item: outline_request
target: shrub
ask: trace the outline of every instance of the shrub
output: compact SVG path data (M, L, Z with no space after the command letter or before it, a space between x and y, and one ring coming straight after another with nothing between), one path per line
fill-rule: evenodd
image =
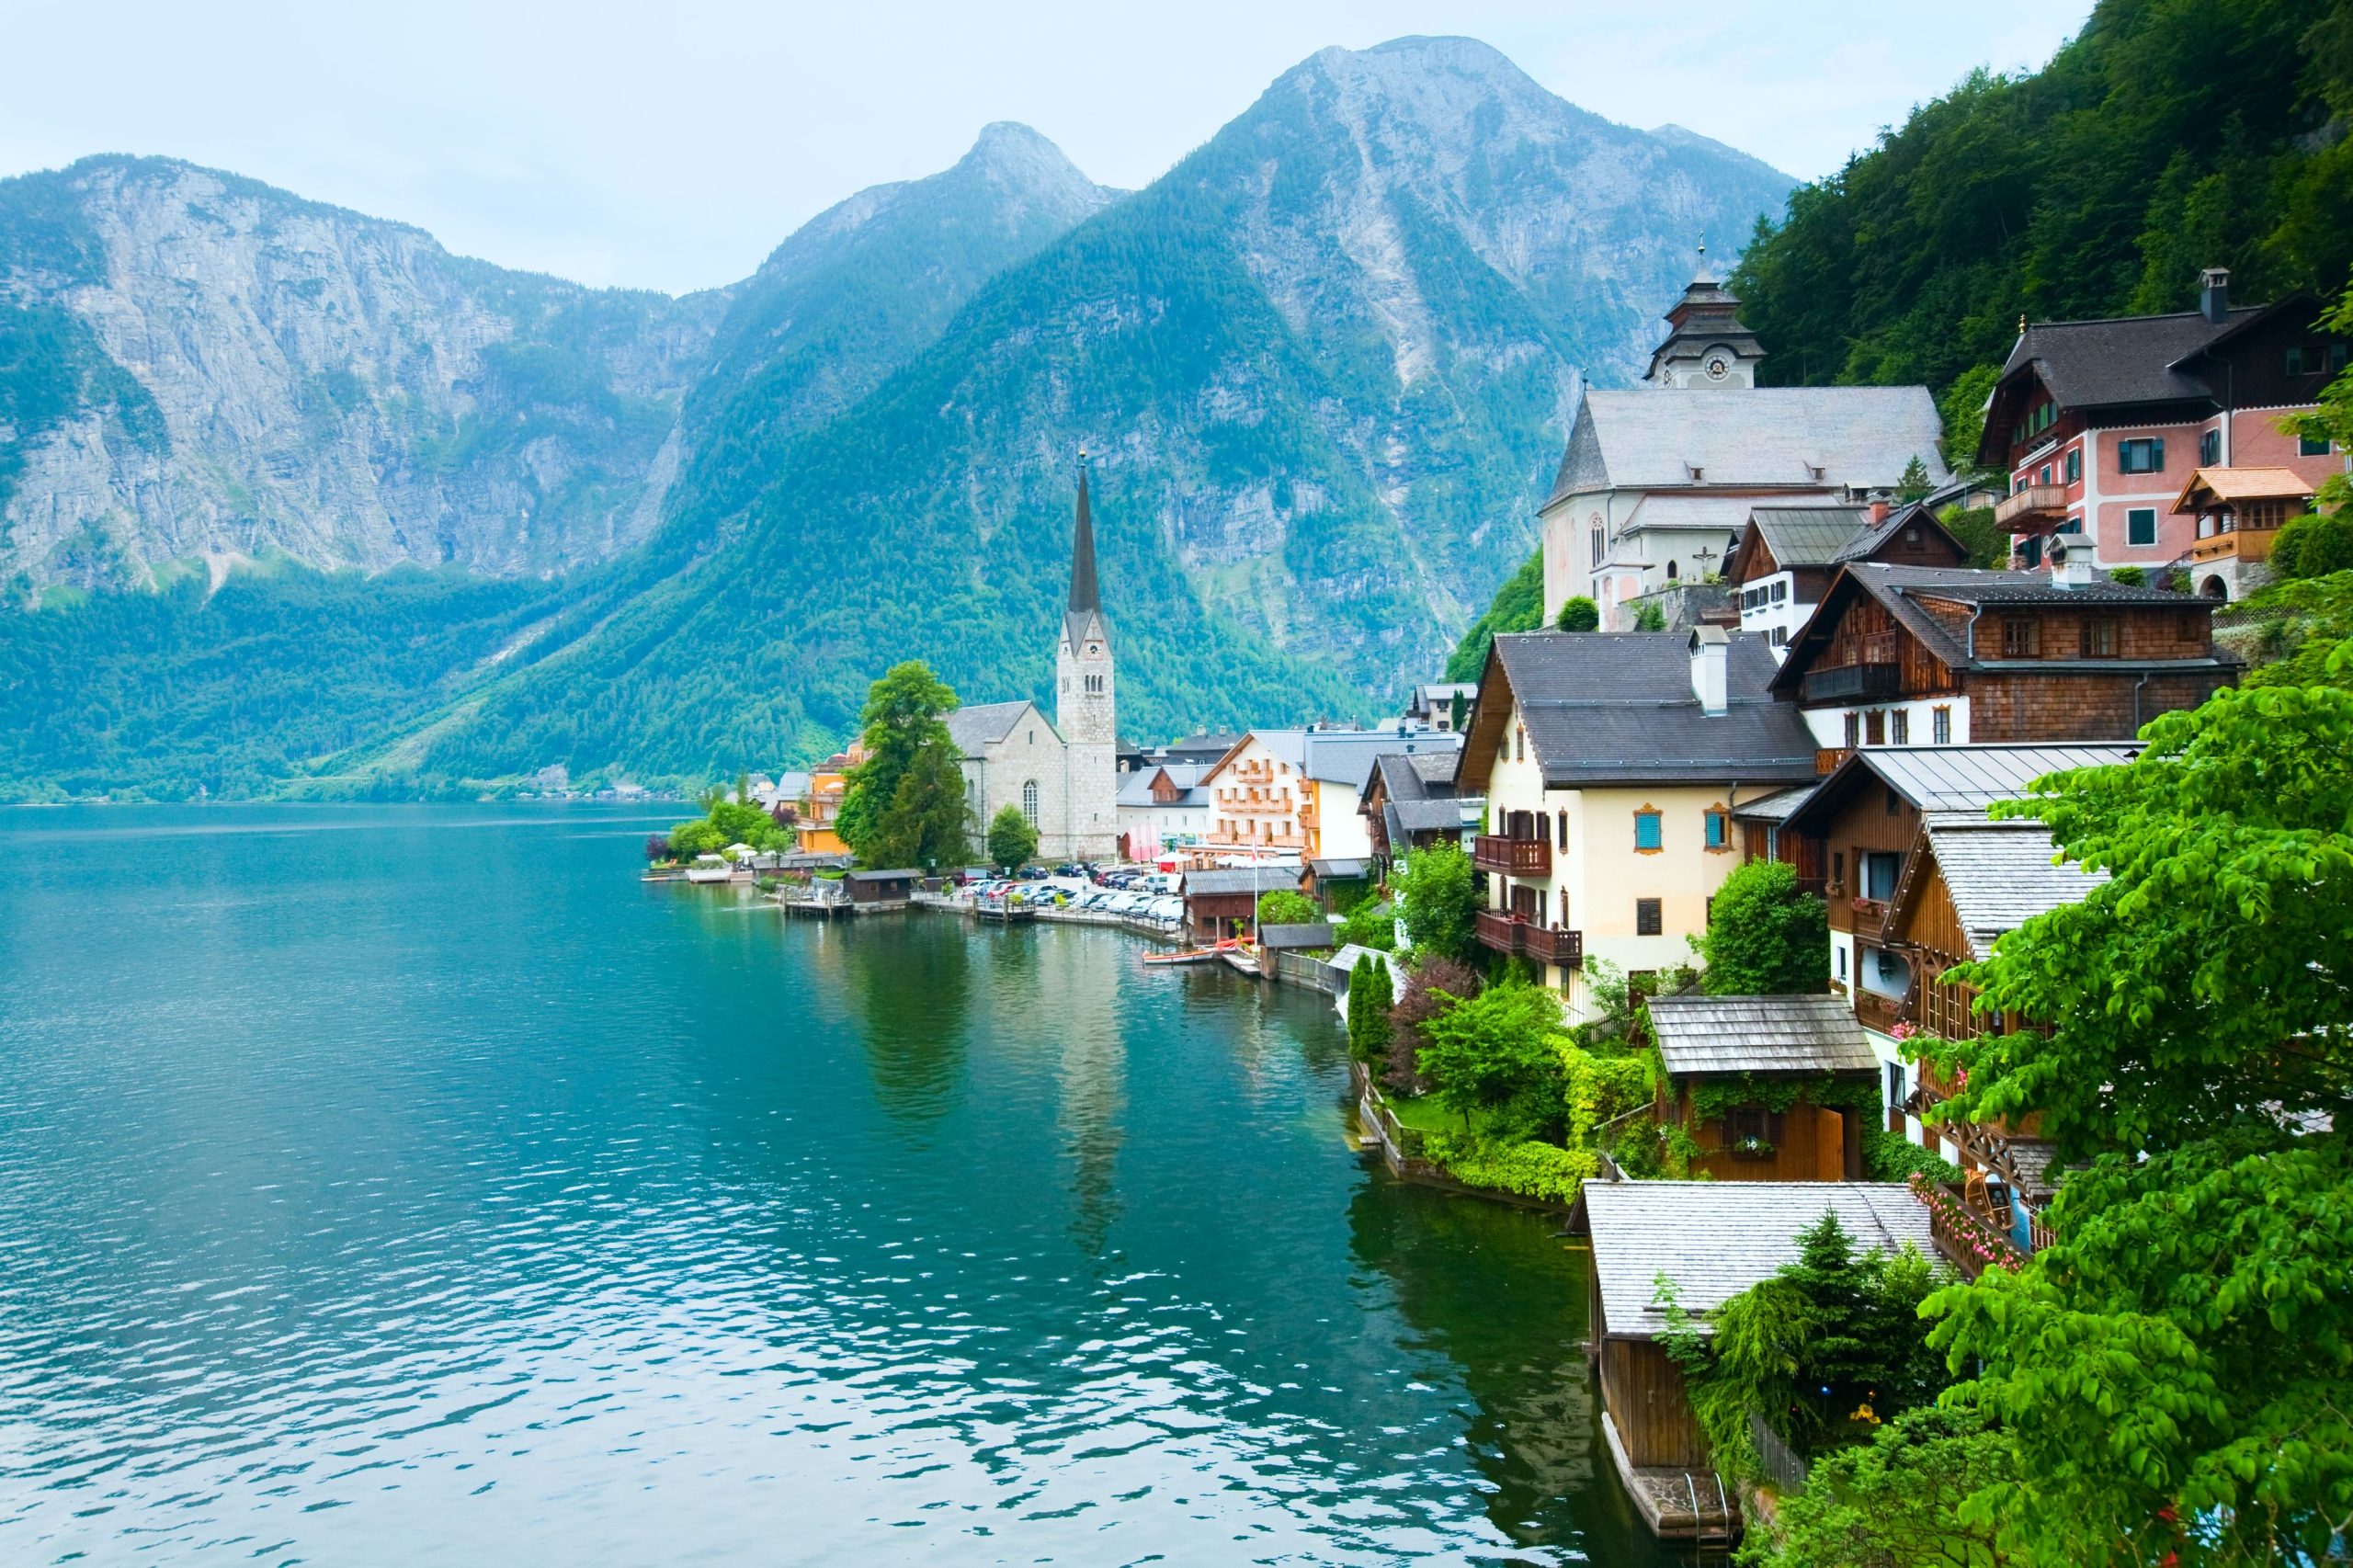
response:
M1699 979L1707 994L1723 995L1818 994L1828 989L1830 950L1825 904L1821 898L1799 890L1794 868L1786 862L1753 861L1733 871L1711 903L1709 927L1698 945L1706 965Z
M1416 1063L1439 1103L1465 1117L1511 1107L1540 1123L1526 1130L1535 1134L1547 1120L1556 1127L1565 1118L1565 1099L1562 1092L1564 1067L1557 1043L1565 1037L1558 1000L1552 993L1523 983L1499 984L1433 1015L1423 1026L1425 1042Z
M1425 1137L1424 1151L1459 1181L1548 1201L1567 1202L1574 1200L1583 1181L1598 1173L1598 1158L1591 1150L1572 1150L1538 1141L1490 1142L1430 1133Z
M1394 906L1385 901L1368 896L1350 909L1336 928L1336 937L1341 944L1352 944L1384 951L1392 950L1394 944Z
M1435 957L1424 959L1409 971L1404 994L1392 1007L1391 1041L1384 1085L1397 1092L1415 1096L1427 1090L1418 1066L1420 1051L1427 1042L1426 1028L1430 1020L1461 999L1477 994L1482 983L1475 971L1454 960Z
M1865 1131L1862 1140L1867 1179L1876 1182L1904 1182L1916 1173L1938 1184L1956 1183L1963 1178L1960 1169L1930 1150L1894 1131Z
M1596 602L1588 597L1577 596L1565 600L1555 620L1555 629L1567 632L1586 632L1597 630L1599 623L1599 613Z
M1314 902L1294 890L1277 889L1261 893L1257 904L1257 920L1262 925L1294 925L1317 923L1324 918Z
M1448 844L1416 850L1393 875L1399 914L1414 950L1469 964L1476 955L1475 918L1481 897L1480 880L1474 873L1469 858L1458 846Z
M1634 622L1634 631L1642 632L1660 632L1666 630L1663 610L1658 604L1653 601L1645 600L1639 605Z
M2329 514L2313 513L2292 518L2277 533L2269 559L2275 572L2284 579L2317 578L2353 568L2353 516L2342 511Z

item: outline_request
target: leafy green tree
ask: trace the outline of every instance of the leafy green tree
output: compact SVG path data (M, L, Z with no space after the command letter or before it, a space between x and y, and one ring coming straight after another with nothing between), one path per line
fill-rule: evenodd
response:
M1352 1057L1369 1066L1380 1063L1386 1058L1391 1038L1391 1009L1394 1001L1392 982L1386 961L1369 953L1359 957L1350 973L1347 999L1347 1027Z
M1934 486L1922 457L1916 453L1911 457L1899 477L1895 495L1898 501L1906 504L1921 500L1930 494Z
M1736 1560L1745 1568L2001 1568L2025 1560L2005 1548L1992 1526L1962 1519L1962 1506L1974 1495L2015 1485L2018 1466L2012 1443L1976 1409L1964 1403L1927 1405L1905 1411L1875 1431L1868 1443L1836 1450L1813 1461L1803 1491L1779 1498L1771 1526L1751 1528Z
M865 759L850 771L836 828L863 865L924 868L961 862L969 858L961 760L942 716L958 705L956 692L938 680L919 660L899 664L871 686L861 716Z
M1483 895L1482 880L1459 845L1445 844L1416 850L1392 872L1392 884L1399 915L1412 950L1470 964L1478 955L1475 921Z
M1959 475L1976 472L1975 455L1982 435L1985 404L1999 379L2000 366L1989 363L1975 365L1957 376L1938 403L1945 434L1944 454L1949 467Z
M2277 532L2269 561L2279 576L2290 579L2315 578L2353 570L2353 511L2342 507L2330 513L2310 513L2291 519ZM2331 476L2330 484L2342 483L2343 475Z
M1637 608L1633 629L1640 632L1660 632L1666 630L1664 613L1661 608L1654 600L1643 599Z
M1938 514L1940 521L1967 551L1966 565L1981 569L1999 569L2008 564L2010 556L2010 536L1995 524L1994 507L1965 508L1954 502Z
M689 861L703 854L716 854L732 842L714 822L706 817L681 822L671 828L668 835L668 843L673 857Z
M1785 994L1822 993L1827 989L1830 949L1824 901L1799 888L1794 868L1787 862L1752 861L1733 871L1711 903L1708 929L1696 944L1705 965L1699 975L1700 988L1711 994Z
M1384 951L1390 951L1394 946L1394 905L1385 898L1367 897L1350 909L1337 927L1336 938L1343 945L1352 944Z
M1018 806L1009 803L1000 808L990 823L986 834L987 851L993 864L1006 869L1017 869L1026 865L1035 857L1040 840L1038 831Z
M2018 1483L1976 1494L1961 1517L1992 1523L2041 1562L2325 1561L2353 1506L2353 1001L2342 963L2353 921L2353 690L2313 685L2229 690L2148 726L2146 751L2131 765L2058 775L2009 812L2045 820L2063 853L2111 874L2077 902L2029 921L1960 977L1981 987L1984 1006L2041 1021L2048 1032L1931 1043L1923 1054L1966 1081L1948 1114L2015 1122L2036 1113L2064 1157L2090 1161L2065 1179L2045 1219L2057 1238L2014 1275L2002 1270L1933 1297L1938 1345L1958 1365L1982 1366L1972 1394L2017 1444ZM2341 643L2320 665L2353 676Z
M1322 913L1314 903L1303 894L1290 889L1271 889L1260 894L1256 907L1256 918L1260 925L1297 925L1315 923L1323 919Z
M1449 1005L1420 1025L1424 1040L1416 1065L1440 1104L1466 1119L1518 1102L1548 1105L1555 1120L1565 1110L1561 1093L1563 1069L1559 1045L1565 1039L1558 996L1542 988L1516 981L1495 985L1470 997L1440 995Z
M1490 606L1465 633L1447 663L1444 677L1450 682L1475 681L1483 668L1495 634L1533 631L1542 626L1542 554L1540 548L1498 589Z
M2290 577L2313 577L2353 567L2353 553L2348 553L2344 528L2353 525L2353 478L2340 471L2325 480L2314 495L2313 510L2340 527L2316 526L2291 546L2290 536L2301 526L2292 521L2275 542L2272 559L2276 569ZM2323 389L2313 412L2289 420L2290 430L2303 437L2331 441L2336 452L2353 451L2353 366L2347 367ZM2338 16L2332 23L2343 66L2344 97L2353 108L2353 16ZM2326 329L2337 335L2353 334L2353 285L2348 285L2323 323ZM2281 548L2290 548L2292 564L2279 558Z
M1599 610L1594 600L1586 596L1575 596L1564 601L1554 623L1555 629L1566 632L1587 632L1597 631L1599 625Z
M2269 585L2244 604L2244 619L2256 631L2254 651L2261 663L2246 676L2244 685L2254 687L2323 685L2346 680L2347 672L2330 670L2342 647L2353 638L2353 570L2318 578L2285 580Z

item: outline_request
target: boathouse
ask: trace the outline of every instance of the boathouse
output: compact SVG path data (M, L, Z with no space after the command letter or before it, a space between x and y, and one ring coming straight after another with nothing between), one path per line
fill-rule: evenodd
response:
M1907 1244L1934 1256L1929 1211L1903 1184L1818 1182L1591 1181L1578 1198L1590 1235L1588 1349L1602 1388L1604 1440L1619 1473L1654 1533L1685 1538L1729 1533L1737 1517L1737 1502L1717 1480L1681 1374L1658 1337L1669 1322L1658 1291L1661 1277L1674 1285L1677 1302L1702 1335L1710 1332L1705 1314L1799 1258L1799 1235L1833 1211L1859 1252L1895 1252Z
M1685 1127L1703 1152L1697 1165L1717 1180L1832 1182L1863 1176L1862 1134L1879 1112L1879 1063L1861 1024L1845 998L1829 994L1713 995L1691 994L1650 998L1645 1010L1666 1076L1659 1091L1661 1120Z
M890 869L854 870L845 874L843 881L848 891L850 903L862 913L906 905L922 873L913 869Z

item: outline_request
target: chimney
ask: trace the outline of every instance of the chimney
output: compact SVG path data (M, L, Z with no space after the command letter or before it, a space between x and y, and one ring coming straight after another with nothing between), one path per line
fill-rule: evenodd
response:
M1884 497L1873 499L1869 505L1869 521L1871 526L1876 527L1886 522L1890 510L1890 504Z
M1694 629L1689 637L1691 687L1705 714L1721 715L1727 711L1728 665L1729 639L1723 627L1704 624Z
M2200 312L2207 322L2218 327L2225 324L2228 312L2228 290L2229 269L2222 267L2207 267L2201 271Z
M2050 552L2053 586L2067 589L2074 589L2088 586L2098 580L2093 565L2093 550L2088 540L2063 542L2053 540Z

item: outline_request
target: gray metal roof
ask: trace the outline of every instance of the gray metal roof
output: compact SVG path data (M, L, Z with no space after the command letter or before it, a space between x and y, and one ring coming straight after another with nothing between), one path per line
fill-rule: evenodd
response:
M979 756L986 745L1004 739L1031 703L1025 700L961 706L944 718L951 737L962 756Z
M1306 865L1319 878L1344 880L1367 876L1371 869L1371 861L1362 858L1321 858L1309 860Z
M1860 749L1850 765L1870 768L1923 812L1968 812L1980 818L1994 802L2022 798L2035 778L2076 768L2121 765L2131 761L2143 748L2137 741L2103 744L1981 744Z
M1581 1189L1591 1230L1592 1259L1609 1335L1653 1339L1665 1325L1665 1315L1653 1305L1656 1278L1663 1274L1676 1284L1680 1305L1697 1318L1798 1258L1797 1236L1832 1211L1859 1251L1897 1252L1907 1241L1926 1256L1934 1256L1927 1210L1902 1184L1723 1181L1589 1181Z
M1949 477L1939 451L1942 424L1927 387L1647 388L1624 391L1588 391L1581 402L1547 506L1575 493L1606 489L1745 486L1893 488L1914 456L1920 459L1933 485Z
M1795 786L1775 791L1768 795L1737 804L1732 813L1737 820L1772 823L1785 820L1812 792L1813 785Z
M1748 517L1779 566L1784 569L1832 564L1845 548L1868 530L1868 509L1862 506L1751 506Z
M1693 994L1651 997L1646 1011L1664 1064L1670 1074L1742 1073L1876 1072L1878 1062L1850 1002L1832 995L1709 995Z
M845 873L845 880L864 882L875 882L919 879L924 874L917 869L854 869Z
M1334 947L1337 940L1336 928L1328 923L1312 923L1260 925L1256 937L1260 947L1271 950L1304 951Z
M1380 756L1392 755L1442 758L1449 777L1452 774L1453 759L1462 745L1462 735L1454 732L1313 731L1302 734L1297 763L1308 777L1321 781L1342 783L1361 790Z
M2077 862L2053 863L2058 854L2048 829L2040 822L2010 820L1996 823L1972 817L1932 818L1925 827L1929 850L1949 891L1974 958L1986 958L1996 939L2033 917L2078 901L2109 878L2106 870L2086 871Z
M1793 704L1774 701L1765 692L1775 667L1768 643L1761 634L1733 634L1727 640L1727 709L1721 714L1704 713L1691 686L1691 654L1685 639L1665 634L1536 632L1498 635L1493 642L1550 789L1620 784L1745 780L1759 783L1808 781L1815 776L1815 742Z

